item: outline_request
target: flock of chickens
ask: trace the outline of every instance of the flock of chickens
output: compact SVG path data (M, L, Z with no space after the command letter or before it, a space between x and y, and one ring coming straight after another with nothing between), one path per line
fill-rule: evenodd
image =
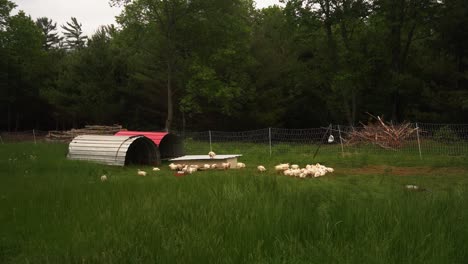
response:
M313 177L320 177L325 175L328 173L334 172L334 169L330 167L327 167L318 163L314 165L307 165L303 168L296 164L289 165L289 163L283 163L275 166L275 171L282 174L286 176L302 178ZM171 170L183 174L191 174L199 170L220 169L230 169L232 164L228 162L224 163L218 164L204 164L203 166L195 165L176 164L172 163L168 165ZM241 169L246 167L246 163L239 162L236 164L236 168ZM261 173L267 171L264 165L257 166L257 170ZM137 175L142 176L146 176L148 172L138 169L137 171ZM217 155L213 151L209 151L208 155L212 160ZM107 181L107 176L102 174L101 181ZM160 169L154 166L153 171L160 171Z

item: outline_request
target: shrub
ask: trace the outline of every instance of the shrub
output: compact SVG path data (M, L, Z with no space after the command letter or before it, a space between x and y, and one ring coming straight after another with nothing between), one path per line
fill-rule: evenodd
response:
M452 143L458 141L459 139L456 133L448 126L443 126L434 133L434 139L440 142L448 143Z

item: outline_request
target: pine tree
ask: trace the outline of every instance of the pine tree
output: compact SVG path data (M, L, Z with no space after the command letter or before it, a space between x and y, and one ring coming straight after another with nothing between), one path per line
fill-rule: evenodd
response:
M41 17L36 20L36 25L42 30L44 38L43 43L43 49L46 50L46 51L58 46L60 42L63 38L58 36L58 33L56 32L57 28L57 23L53 23L53 21L52 20L47 18L48 17Z
M64 47L69 50L75 50L83 48L85 45L87 40L87 36L84 36L82 30L82 24L78 22L76 18L72 16L71 21L72 22L67 22L66 25L62 25L62 29L64 30L65 40Z

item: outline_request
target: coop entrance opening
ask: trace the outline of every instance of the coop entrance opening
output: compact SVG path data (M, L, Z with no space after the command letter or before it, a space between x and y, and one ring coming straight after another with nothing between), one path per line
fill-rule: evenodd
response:
M127 151L125 161L125 165L159 165L160 161L159 152L156 145L149 139L145 137L140 137L133 142L129 147Z

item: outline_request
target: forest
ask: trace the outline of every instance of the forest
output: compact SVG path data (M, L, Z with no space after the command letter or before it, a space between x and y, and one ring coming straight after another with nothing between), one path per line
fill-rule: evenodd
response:
M65 25L59 25L50 18L44 17L33 20L30 15L20 11L13 15L16 4L9 0L0 0L0 131L17 131L31 129L66 129L91 124L120 124L129 129L170 130L242 130L268 127L307 128L330 124L356 125L369 119L368 113L381 116L396 123L406 121L437 123L468 123L468 0L282 0L284 5L257 9L253 0L111 0L109 4L123 8L115 25L103 25L92 35L86 37L81 28L81 22L72 16Z

